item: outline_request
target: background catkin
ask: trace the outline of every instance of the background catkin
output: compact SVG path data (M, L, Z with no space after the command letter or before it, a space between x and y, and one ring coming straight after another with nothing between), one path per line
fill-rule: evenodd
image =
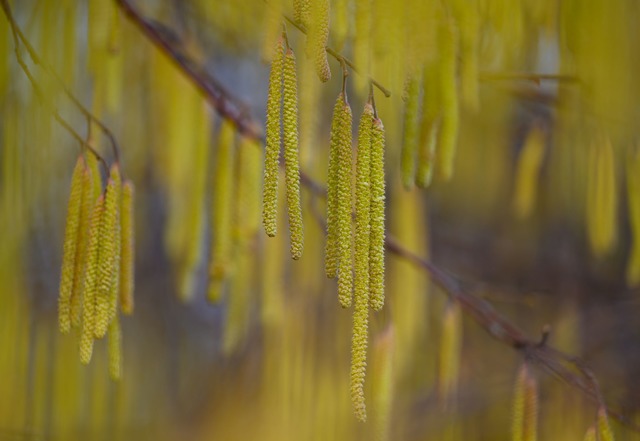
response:
M385 297L384 290L385 269L384 254L385 230L385 176L384 167L385 135L383 122L377 117L373 123L371 150L371 205L370 254L369 258L370 276L370 307L377 311L382 309Z
M437 154L439 174L444 180L449 180L453 175L453 171L458 133L459 118L458 109L458 96L456 76L457 44L457 29L453 23L448 22L441 25L440 51L441 55L440 68L440 91L442 99L442 118L440 130L439 145Z
M328 61L326 50L329 34L330 6L329 0L311 0L311 15L312 19L309 25L306 53L313 59L316 72L322 82L327 82L331 77L331 72Z
M109 370L110 377L114 380L119 380L122 375L122 339L120 321L119 317L116 315L109 325L108 336L108 348Z
M341 164L339 159L340 151L340 143L342 140L343 129L342 125L345 119L343 113L347 111L344 107L348 106L345 95L342 92L338 97L334 106L331 126L329 160L327 182L327 233L325 253L325 273L328 278L335 278L337 274L337 268L339 259L338 242L338 182ZM349 143L350 145L351 130L349 127Z
M79 156L76 162L72 176L70 194L68 203L65 233L63 247L63 254L58 308L59 316L59 325L61 332L68 333L71 328L71 300L73 292L78 242L82 204L83 188L83 176L85 168L85 163L83 157Z
M446 308L443 316L438 379L438 390L440 398L447 406L456 394L459 372L463 333L462 314L460 307L457 303L450 303Z
M89 230L89 236L87 254L87 259L84 273L82 319L82 328L80 342L80 359L83 364L88 364L91 360L93 345L95 325L96 292L97 288L98 270L98 263L99 259L101 226L105 203L103 194L101 195L93 208Z
M545 151L545 138L544 133L540 127L534 126L530 131L526 138L525 142L519 155L515 178L515 184L513 204L513 209L516 216L521 219L529 217L533 211L536 203L538 182Z
M355 221L355 263L354 294L356 298L369 295L369 274L370 231L371 187L371 170L370 163L373 125L373 110L371 106L367 106L361 118L358 131L358 137L356 171Z
M119 298L122 312L127 315L132 315L134 308L134 288L135 284L134 275L135 251L134 228L134 198L135 194L133 182L125 179L122 190L121 211L120 225L121 227L121 233L120 288L120 294Z
M277 41L271 65L267 103L266 126L266 143L263 194L263 225L268 236L275 237L277 230L277 194L281 137L281 110L284 52L283 39Z
M427 63L423 70L423 90L422 103L421 128L418 143L418 158L416 172L416 185L422 188L428 187L432 180L436 147L439 134L441 115L441 104L439 78L440 72L435 63Z
M348 308L351 304L353 285L352 262L352 195L352 156L351 137L352 115L350 106L345 102L344 110L341 114L342 121L340 135L338 161L339 163L337 185L337 223L339 256L338 263L338 296L340 304L343 308Z
M585 434L584 441L597 441L596 431L594 427L590 427Z
M286 189L291 243L290 247L292 257L295 261L301 257L303 250L303 231L300 189L300 171L298 147L298 126L297 83L295 55L289 47L286 52L284 64L283 111L284 152Z
M232 121L224 119L219 129L216 164L215 169L213 199L211 262L209 272L210 278L208 296L209 302L216 302L220 300L223 284L229 273L232 256L232 230L234 194L233 182L235 157L235 133Z
M537 389L535 379L532 375L526 363L524 363L518 373L515 388L513 409L512 432L512 441L535 441L537 437Z
M632 237L632 242L626 270L626 279L628 286L637 286L640 282L640 155L636 152L631 156L627 162L627 171L626 175L627 181L627 197L629 213L629 220Z
M597 145L590 147L589 158L589 168L587 198L587 228L591 247L595 256L602 257L606 255L615 247L617 240L617 200L616 177L614 154L612 144L608 139L604 139Z
M403 184L406 189L410 189L414 186L418 138L418 130L420 87L420 76L414 75L409 78L406 85L405 102L403 132L403 141L401 155L401 166L402 180Z
M602 407L598 411L597 424L598 428L598 432L600 441L614 441L614 436L612 430L610 426L608 417L606 409Z
M119 273L119 252L120 248L119 233L119 216L121 188L121 179L118 165L114 164L111 168L110 176L108 181L104 203L104 211L100 228L98 267L98 274L95 303L96 307L95 314L95 327L94 332L95 338L102 338L106 334L112 313L113 296L117 296L116 283Z

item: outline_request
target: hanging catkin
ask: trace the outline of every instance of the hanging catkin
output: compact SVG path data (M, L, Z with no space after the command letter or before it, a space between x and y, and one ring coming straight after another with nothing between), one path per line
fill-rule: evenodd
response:
M84 158L80 155L76 162L72 177L70 194L68 203L65 233L63 248L63 255L58 309L59 313L59 325L61 332L68 333L71 328L71 299L73 294L76 260L78 256L77 249L79 245L78 240L80 231L83 187L83 176L86 170Z
M119 380L122 375L122 339L120 321L119 317L116 315L109 325L108 336L108 348L109 370L110 375L113 380Z
M300 189L300 179L298 145L298 126L297 83L295 55L289 47L286 52L284 63L283 110L284 153L285 165L285 172L287 203L291 243L290 247L292 257L295 261L301 257L303 250L303 231Z
M134 234L134 184L130 181L125 179L122 189L121 212L120 222L121 232L120 289L120 304L122 312L127 315L132 315L134 308L134 267L135 257Z
M442 99L442 117L437 155L439 174L445 180L449 180L453 175L453 171L458 133L459 116L458 111L458 96L456 76L457 44L457 32L454 23L449 22L443 24L441 29L440 50L441 55L440 66L440 91Z
M392 407L394 387L394 355L396 343L396 334L393 326L389 325L379 336L374 342L372 350L372 371L371 375L372 387L372 403L374 432L376 441L386 441L390 439L389 435L390 429Z
M338 163L337 192L337 234L338 256L338 294L340 305L344 308L350 307L352 299L353 280L352 267L353 258L352 253L352 223L351 219L352 211L352 153L351 138L352 116L351 109L345 98L345 106L341 114L342 121L339 138L337 159Z
M585 434L584 441L597 441L597 439L595 427L590 427Z
M311 0L293 0L293 6L294 20L299 23L305 26L309 26L309 20L311 12Z
M513 409L512 432L512 441L536 441L537 437L537 418L538 410L536 382L529 369L526 363L520 368L516 382L515 389Z
M95 338L101 338L105 336L111 319L114 315L113 308L117 301L119 281L120 227L119 213L121 201L121 179L118 165L114 164L111 168L104 203L104 211L100 229L98 271L98 278L96 283L95 314L95 327L94 332Z
M416 185L422 188L428 187L432 181L436 146L440 125L441 102L439 80L439 72L435 63L427 63L424 68L423 73L423 84L422 113L420 125L421 129L418 144L418 160L416 172Z
M337 274L337 270L339 258L338 229L338 184L341 164L340 159L341 143L346 142L351 146L351 126L345 129L344 124L346 120L350 121L350 109L345 95L341 93L336 101L334 108L331 126L329 160L327 183L327 233L325 255L325 273L328 278L335 278Z
M402 180L403 184L406 189L410 189L414 186L418 138L418 119L420 91L420 77L416 75L409 77L406 87L404 114L403 141L401 156L401 162Z
M515 183L513 205L513 209L516 216L521 219L527 218L533 211L536 202L538 181L541 168L544 157L545 147L545 140L544 133L541 128L534 126L527 136L525 142L519 155L515 177Z
M332 16L332 40L334 47L334 49L339 51L343 48L349 32L349 0L333 0L333 5L331 9L333 13Z
M617 202L616 177L613 148L611 143L608 139L604 139L598 144L589 148L589 158L587 198L587 230L591 248L595 256L600 257L607 255L615 246L617 239Z
M459 373L463 328L460 307L457 303L451 303L446 307L442 321L442 331L439 362L438 381L438 388L439 396L444 405L448 405L455 397Z
M224 119L219 129L216 164L214 178L212 225L212 231L211 262L209 272L210 280L208 298L210 302L216 302L220 300L223 284L230 271L232 247L232 228L233 214L232 205L234 198L233 184L235 147L234 143L235 137L234 126L230 120Z
M628 286L637 286L640 282L640 155L636 151L627 162L627 171L626 175L627 183L627 199L629 215L629 221L632 239L631 247L626 269L626 281Z
M370 307L377 311L381 310L384 304L384 280L385 270L384 253L385 231L385 182L384 163L385 135L383 122L377 117L373 123L371 153L371 228L369 265L370 269Z
M83 364L88 364L91 359L93 346L95 325L97 280L99 271L98 266L99 259L101 226L105 203L103 194L101 195L95 205L92 212L89 228L89 235L83 286L82 319L82 328L80 340L80 359Z
M605 408L601 406L598 411L597 424L598 429L598 433L600 441L614 441L614 436L611 428L609 422L607 412Z
M262 56L265 61L274 61L278 54L273 51L273 45L276 40L278 40L282 27L283 0L271 0L265 4L266 9L264 16L264 36L262 50Z
M309 24L309 28L306 51L309 56L313 59L316 72L322 82L327 82L331 77L331 72L328 61L326 50L329 34L330 0L311 0L311 20Z
M355 224L355 261L354 294L356 298L362 296L369 297L369 264L371 229L371 168L370 164L374 115L372 107L367 104L359 125L356 168Z
M267 103L265 164L263 190L263 225L268 236L275 237L277 230L277 194L281 137L281 109L283 74L284 51L283 40L279 39L277 43L271 65Z

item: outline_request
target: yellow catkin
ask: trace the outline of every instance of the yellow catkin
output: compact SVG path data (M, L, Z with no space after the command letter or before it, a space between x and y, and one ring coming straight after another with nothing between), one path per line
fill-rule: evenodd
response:
M352 267L353 258L352 253L352 224L351 220L352 210L352 153L351 138L352 114L350 106L345 100L345 106L341 114L342 121L338 146L338 160L337 197L337 225L338 263L338 296L340 305L344 308L350 307L352 299L353 280Z
M362 75L354 76L354 85L357 92L362 95L368 91L369 83L367 79L371 70L371 42L372 20L372 0L355 0L355 17L354 24L355 30L353 44L354 61Z
M404 113L403 142L401 156L401 163L402 181L405 188L410 189L413 187L415 179L415 169L418 140L418 120L420 89L420 80L418 76L411 76L408 81L406 88Z
M331 77L331 72L328 61L326 50L329 34L330 4L329 0L311 0L311 20L309 24L309 29L306 49L307 53L313 60L316 72L322 82L327 82Z
M526 363L520 368L517 378L515 388L513 409L512 432L512 441L537 441L537 423L538 407L537 388L535 379L531 373Z
M102 176L100 171L99 164L97 158L92 154L88 154L86 158L87 165L91 172L92 192L92 205L102 193L103 185L102 180Z
M597 424L598 429L598 433L600 441L614 441L614 437L613 432L610 426L608 417L606 409L604 407L600 407L598 411Z
M585 434L584 439L584 441L597 441L597 439L595 427L590 427Z
M101 195L95 205L92 212L89 228L89 235L85 269L84 273L83 294L82 321L82 330L80 340L80 359L83 364L88 364L91 359L93 347L95 324L95 304L97 285L99 270L98 265L99 259L101 226L104 209L104 196Z
M360 296L369 296L369 279L370 275L369 266L371 222L371 168L370 163L371 157L372 135L374 117L372 107L367 105L361 118L358 130L358 137L356 171L355 218L355 233L354 294L356 298Z
M122 189L121 212L120 222L121 234L120 286L120 290L119 299L122 312L127 315L131 315L134 310L134 288L135 284L134 277L135 250L134 229L134 184L130 181L125 179Z
M308 27L311 11L311 0L293 0L293 6L294 20L298 23Z
M265 163L263 189L263 225L268 236L275 237L277 230L277 196L279 165L279 159L281 143L281 108L284 54L283 42L281 38L276 45L275 52L271 65L267 103L266 120L266 138Z
M478 110L479 100L479 92L478 51L480 16L478 9L478 5L476 0L455 0L454 5L455 13L460 31L460 87L461 97L467 108L473 111Z
M85 163L83 157L79 155L72 175L70 195L68 203L64 241L58 309L59 315L59 325L61 332L68 333L71 328L71 300L73 293L74 282L81 214L83 190L83 177L85 169Z
M384 253L385 231L385 177L384 166L385 136L384 127L380 119L376 118L373 123L371 155L371 229L369 258L370 274L370 307L377 311L381 310L384 304L384 288L385 270Z
M629 221L632 239L631 247L626 269L626 279L628 286L637 286L640 282L640 155L636 152L627 162L627 171L626 175L627 181L627 198L629 217Z
M300 189L300 171L298 147L298 126L297 81L295 59L293 51L289 48L286 52L284 64L283 109L284 154L285 164L285 176L290 235L290 247L292 258L296 260L302 256L304 235L303 230Z
M122 376L122 342L121 327L119 317L116 315L109 325L108 334L108 349L109 371L110 377L114 380L119 380Z
M460 307L457 303L451 303L446 307L442 321L442 330L439 359L438 384L439 397L445 406L449 404L454 397L457 391L457 385L460 367L460 360L462 345L463 329L462 318Z
M515 183L513 205L513 211L518 218L524 219L530 216L534 208L536 200L538 180L545 152L545 138L542 129L536 126L530 132L527 136L519 156L515 176Z
M331 126L329 160L327 183L327 233L325 253L325 273L328 278L335 278L337 274L337 270L339 258L338 239L338 187L339 169L341 165L339 160L340 150L340 144L343 140L344 131L342 125L345 119L344 114L348 105L346 101L346 96L341 93L336 101L334 108ZM348 139L349 146L351 143L351 128L349 128Z
M233 212L232 206L234 199L233 183L235 155L235 136L234 127L231 121L224 119L219 130L216 162L214 178L212 225L211 263L209 270L210 281L209 285L208 298L210 302L220 301L223 285L230 272L232 248Z
M376 340L373 346L372 363L373 368L372 377L373 412L374 438L377 441L385 441L390 439L389 435L394 384L394 359L395 343L396 339L394 327L390 325Z
M273 46L281 32L282 26L283 0L271 0L265 4L264 25L264 36L262 50L262 56L265 61L271 61L277 58L277 54L273 51Z
M331 25L332 33L332 42L335 50L341 51L347 39L349 32L349 0L334 0L332 3L332 27Z
M594 255L600 257L607 255L615 246L617 239L617 202L616 177L613 148L611 142L607 139L589 149L589 167L587 200L587 227L590 244Z
M104 206L104 212L100 228L99 249L98 274L95 303L96 307L95 314L95 327L94 334L96 338L103 338L107 332L109 324L114 314L113 308L117 303L119 280L120 233L119 215L121 199L121 179L118 165L114 164L111 169L106 191Z
M455 26L451 23L442 24L440 43L440 87L442 110L442 117L437 155L439 175L446 181L452 178L457 143L459 119L457 81L456 76L457 44L457 32Z
M424 67L423 79L422 115L420 125L421 128L418 143L418 159L416 173L416 185L422 188L428 187L431 183L433 175L433 168L436 146L439 132L441 108L440 101L439 71L436 67L435 63L429 63Z

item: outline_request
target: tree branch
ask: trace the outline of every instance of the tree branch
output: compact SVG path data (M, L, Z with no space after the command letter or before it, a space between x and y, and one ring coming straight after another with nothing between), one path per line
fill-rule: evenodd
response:
M406 249L391 236L387 236L385 243L386 250L426 271L429 275L432 282L439 287L453 301L457 302L465 313L469 316L494 339L520 352L531 362L535 363L543 370L579 390L596 403L605 407L610 416L636 431L640 431L640 426L624 415L606 406L601 396L595 376L578 357L566 354L547 345L545 338L541 341L529 338L523 331L494 309L490 303L465 291L456 279L429 261ZM239 104L202 68L188 58L178 42L164 38L156 26L142 16L129 4L128 0L115 0L131 19L151 41L174 60L196 87L203 91L222 116L233 121L240 131L246 136L264 142L261 127L247 115L238 112ZM301 170L301 183L316 197L326 197L326 188ZM344 62L348 64L346 59L342 58Z

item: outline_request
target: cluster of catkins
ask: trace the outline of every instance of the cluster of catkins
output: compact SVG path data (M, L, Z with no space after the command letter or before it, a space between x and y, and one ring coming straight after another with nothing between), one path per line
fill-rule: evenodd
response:
M118 313L132 314L134 306L133 297L134 273L133 205L134 191L133 185L129 180L122 181L119 165L115 164L111 167L106 188L102 189L102 181L96 158L90 154L78 158L73 174L66 221L59 299L59 325L62 333L68 333L73 329L79 329L80 339L80 359L83 364L88 364L92 356L94 340L104 338L108 333L109 345L109 369L111 377L117 380L121 375L121 331Z

